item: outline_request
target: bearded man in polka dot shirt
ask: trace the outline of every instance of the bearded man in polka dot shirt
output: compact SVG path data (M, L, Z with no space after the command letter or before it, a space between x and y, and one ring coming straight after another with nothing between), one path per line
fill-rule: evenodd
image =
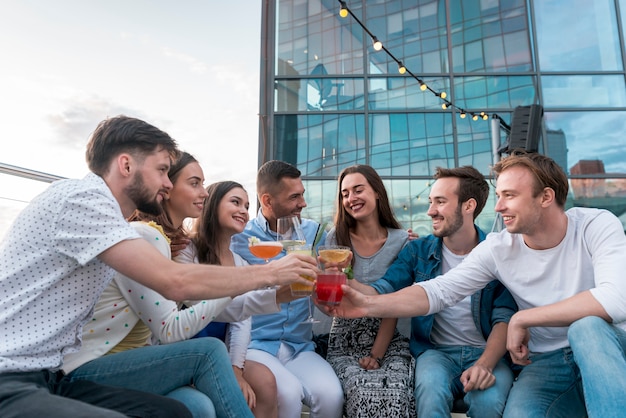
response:
M81 180L59 180L37 197L20 213L0 245L0 409L3 417L45 416L50 417L117 417L121 416L152 417L186 417L192 415L183 404L166 397L123 388L114 388L87 381L70 382L61 371L63 354L79 350L83 325L90 319L98 297L117 271L155 290L170 300L196 300L232 296L263 287L304 281L299 275L316 276L317 270L313 257L294 255L268 264L235 268L209 265L186 265L173 262L163 256L150 244L142 239L125 220L136 209L150 213L159 213L163 199L172 185L167 176L171 161L178 156L177 144L168 134L143 121L125 116L119 116L102 121L91 136L86 153L90 173ZM237 385L225 349L210 354L216 357L212 363L225 365L224 370L206 370L205 378L216 379L232 389L226 391L229 401L224 416L243 417L252 415ZM206 359L207 353L197 353L198 358Z

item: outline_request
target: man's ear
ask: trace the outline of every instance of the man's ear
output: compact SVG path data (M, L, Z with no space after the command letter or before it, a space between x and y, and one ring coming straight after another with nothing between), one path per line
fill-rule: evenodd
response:
M476 200L473 198L471 198L464 202L463 201L462 207L464 211L470 212L473 214L474 211L476 210L477 204Z
M262 206L263 207L271 208L272 202L272 196L268 193L263 193L260 197L260 203Z
M552 188L548 187L544 187L544 188L541 195L541 206L546 207L554 203L555 199L555 192Z
M122 153L116 158L117 168L118 171L122 177L126 177L131 175L132 170L133 166L133 162L132 157L128 154Z

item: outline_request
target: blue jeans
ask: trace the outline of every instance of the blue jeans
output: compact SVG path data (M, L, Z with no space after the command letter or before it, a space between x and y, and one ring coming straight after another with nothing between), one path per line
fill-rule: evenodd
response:
M510 392L504 412L504 418L550 418L561 417L566 418L587 417L584 403L579 369L575 363L571 349L567 347L565 348L530 356L531 363L523 367Z
M68 374L65 378L72 381L81 380L88 380L112 386L131 388L166 396L175 390L193 385L200 392L208 397L214 406L217 417L253 417L234 375L229 357L223 341L208 337L167 344L143 347L104 356L86 363ZM182 399L178 390L173 396L182 401L189 400L188 408L194 408L200 398L192 392L183 393ZM203 416L212 412L207 411Z
M493 370L496 381L494 385L485 390L473 390L465 394L460 379L461 374L472 365L482 354L484 349L466 346L447 346L428 350L424 352L416 358L415 379L415 396L417 413L417 417L450 417L453 401L462 398L469 408L467 412L468 416L485 418L501 416L510 389L513 381L513 374L507 363L502 358Z
M150 393L116 387L107 386L88 381L69 382L61 372L41 371L0 374L0 415L4 418L40 417L59 418L112 418L135 417L151 418L192 417L187 408L180 402Z
M610 418L615 417L623 417L626 412L626 361L625 357L626 349L626 332L598 317L585 317L571 324L568 331L568 337L575 361L580 370L586 407L590 417Z

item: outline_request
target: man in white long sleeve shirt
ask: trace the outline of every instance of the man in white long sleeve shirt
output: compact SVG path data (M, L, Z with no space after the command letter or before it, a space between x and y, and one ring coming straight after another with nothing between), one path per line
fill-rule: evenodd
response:
M621 223L615 216L605 210L581 208L564 209L569 184L564 173L552 159L538 154L517 154L505 158L494 166L497 183L496 191L498 198L495 210L502 215L506 230L490 236L473 250L461 265L436 280L424 282L388 295L366 297L348 288L341 305L335 309L334 314L351 317L366 316L410 316L431 314L455 303L494 279L498 279L509 289L520 309L509 322L507 347L514 362L524 366L509 395L504 413L505 417L583 416L600 417L621 416L626 408L626 357L626 282L622 279L626 268L626 240Z

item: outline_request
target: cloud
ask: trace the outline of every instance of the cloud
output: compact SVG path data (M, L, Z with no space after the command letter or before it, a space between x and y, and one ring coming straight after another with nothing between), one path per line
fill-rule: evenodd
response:
M122 114L135 117L142 118L141 112L136 110L121 106L104 98L95 96L89 96L91 97L66 99L61 103L66 108L58 113L47 115L46 119L49 124L56 135L53 136L58 144L75 148L84 149L89 137L99 123L104 119L108 117L113 117Z
M192 73L201 74L206 74L208 71L208 66L200 60L190 55L179 52L169 47L163 47L162 52L164 56L180 61L187 65Z

